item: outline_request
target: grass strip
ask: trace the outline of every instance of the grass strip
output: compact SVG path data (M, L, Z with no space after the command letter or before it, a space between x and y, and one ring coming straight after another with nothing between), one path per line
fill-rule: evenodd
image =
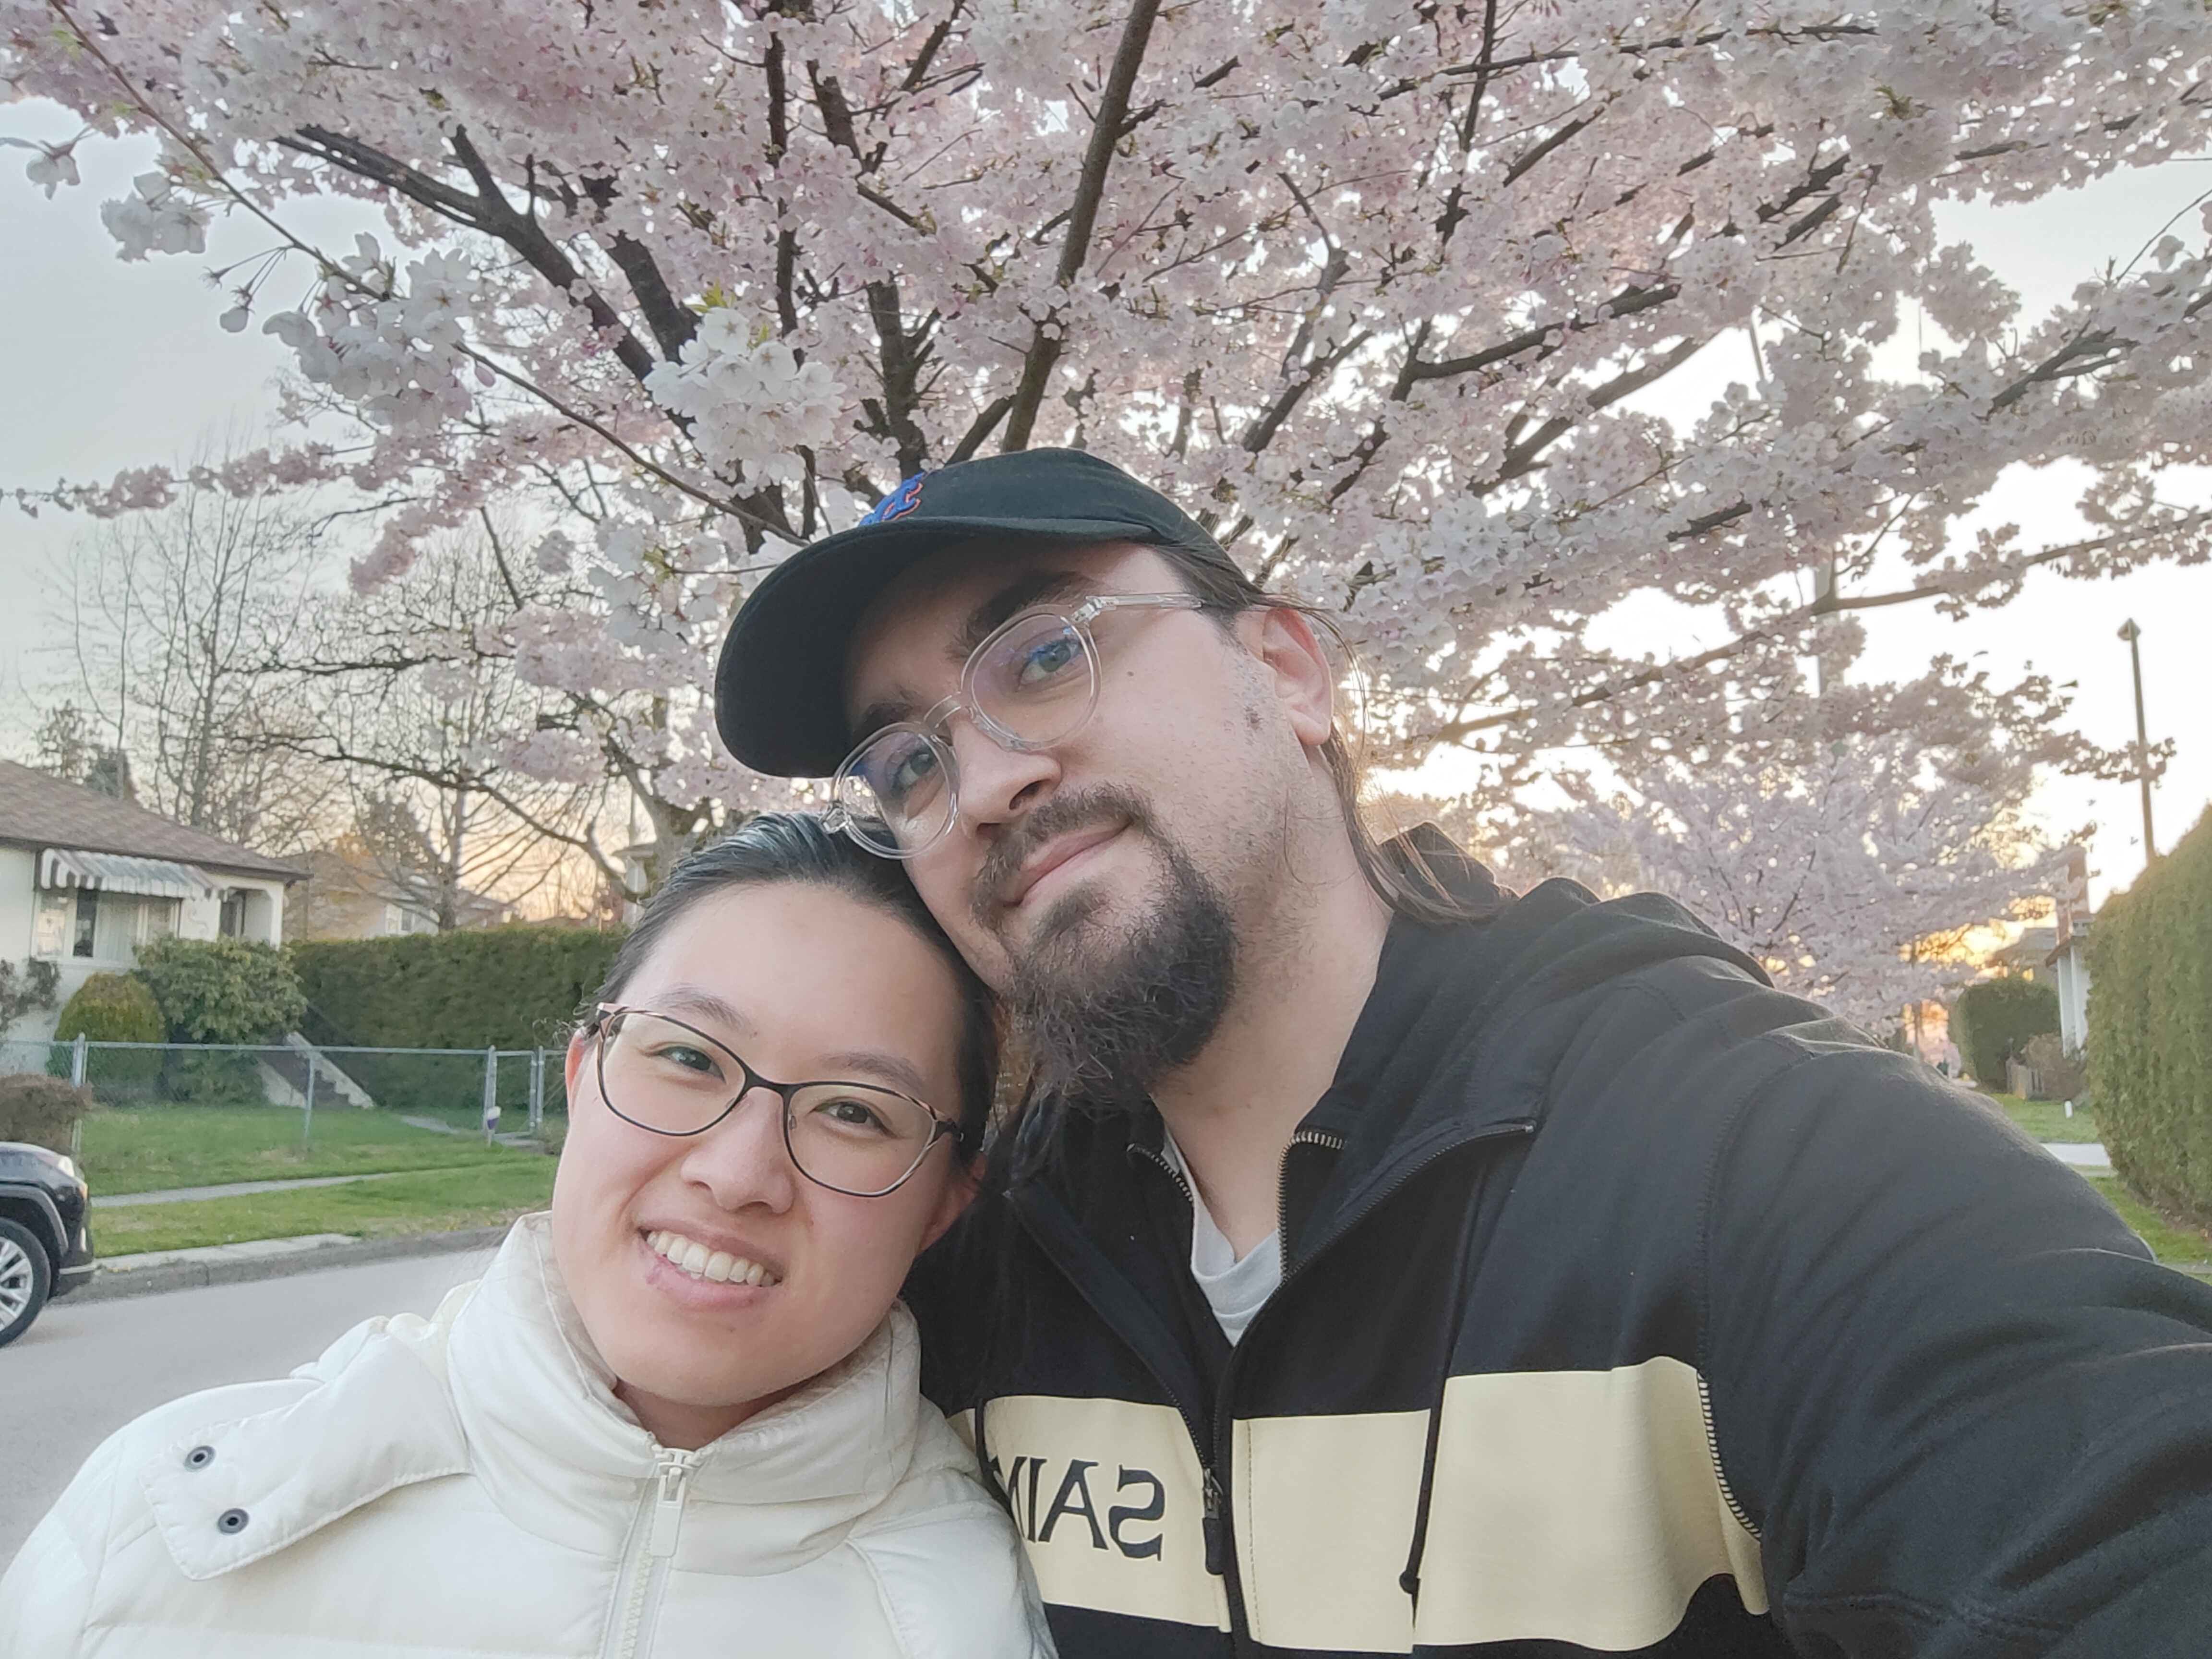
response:
M2006 1094L1990 1094L1984 1097L2003 1111L2036 1140L2049 1143L2098 1143L2102 1139L2094 1113L2079 1106L2071 1118L2065 1115L2063 1102L2030 1100Z
M2185 1222L2164 1215L2130 1193L2116 1176L2092 1176L2086 1177L2113 1205L2127 1224L2148 1243L2158 1260L2165 1264L2203 1268L2212 1265L2212 1236Z
M482 1143L480 1137L434 1133L403 1123L392 1113L341 1106L317 1109L310 1127L297 1109L263 1105L229 1107L173 1105L98 1110L82 1121L78 1159L95 1194L105 1195L241 1182L543 1162L536 1152ZM303 1128L312 1127L312 1143L303 1141Z
M384 1237L495 1224L548 1204L556 1165L556 1159L515 1152L503 1160L472 1167L404 1173L375 1182L211 1200L101 1209L91 1212L95 1250L103 1256L332 1232L363 1237Z

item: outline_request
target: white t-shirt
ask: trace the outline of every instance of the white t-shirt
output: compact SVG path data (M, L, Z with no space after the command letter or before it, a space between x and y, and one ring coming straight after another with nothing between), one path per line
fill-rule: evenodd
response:
M1194 1213L1190 1269L1224 1333L1232 1346L1240 1340L1255 1316L1282 1279L1280 1232L1272 1233L1240 1259L1200 1195L1188 1164L1171 1133L1164 1133L1163 1152L1191 1189Z

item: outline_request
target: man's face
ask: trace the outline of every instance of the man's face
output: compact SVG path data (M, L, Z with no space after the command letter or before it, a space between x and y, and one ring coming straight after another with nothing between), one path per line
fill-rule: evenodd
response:
M1109 611L1091 625L1099 650L1100 695L1090 721L1050 748L1025 753L1002 749L961 713L948 730L959 770L959 818L947 837L908 863L915 887L983 978L1013 999L1026 1024L1079 1006L1091 1028L1066 1032L1070 1042L1104 1054L1128 1039L1138 1073L1187 1060L1210 1034L1230 992L1235 952L1246 922L1282 883L1288 792L1309 764L1262 653L1261 612L1222 622L1191 611ZM1067 609L1090 594L1183 592L1176 568L1150 549L1115 546L1015 556L949 553L925 562L888 590L861 622L848 661L847 713L856 737L896 720L915 718L958 690L962 666L978 640L1008 617L1038 602ZM1148 1035L1127 1029L1131 1018L1158 1026Z

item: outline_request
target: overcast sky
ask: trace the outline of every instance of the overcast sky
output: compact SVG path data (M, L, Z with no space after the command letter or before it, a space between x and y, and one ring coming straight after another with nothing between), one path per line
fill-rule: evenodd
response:
M255 329L228 336L216 324L226 304L206 273L267 246L266 234L247 222L216 223L205 255L120 262L98 209L152 162L151 142L91 140L76 150L84 183L49 200L22 175L28 152L0 147L0 489L106 479L125 466L179 460L229 432L256 435L267 427L281 347ZM2212 567L2159 567L2117 580L2084 585L2039 571L2013 605L1954 624L1914 606L1864 614L1870 647L1856 673L1869 679L1911 677L1940 653L1982 658L1999 677L2029 665L2078 684L2074 714L2088 735L2108 744L2132 740L2134 715L2126 648L2115 632L2131 616L2142 626L2144 686L2153 738L2173 738L2179 752L2154 799L2158 843L2166 848L2212 801ZM1945 235L1971 242L2037 316L2113 258L2124 260L2212 185L2212 161L2172 163L2027 205L1948 212ZM54 701L61 641L52 574L88 526L51 511L34 521L0 503L0 755L25 751L35 703ZM2054 835L2096 821L2092 861L2097 895L2132 880L2143 862L2136 787L2056 778L2041 788L2033 805ZM1978 522L2021 521L2028 542L2063 532L2080 478L2024 477L2005 489ZM1749 380L1748 349L1740 338L1718 342L1671 383L1701 398L1731 379ZM53 105L33 102L0 107L0 134L57 142L76 133L77 121ZM369 222L358 204L326 204L287 211L310 240L342 242ZM1655 623L1694 649L1696 632L1667 617L1637 617L1642 649ZM2193 211L2174 228L2186 238L2200 233ZM1908 319L1897 349L1913 351Z

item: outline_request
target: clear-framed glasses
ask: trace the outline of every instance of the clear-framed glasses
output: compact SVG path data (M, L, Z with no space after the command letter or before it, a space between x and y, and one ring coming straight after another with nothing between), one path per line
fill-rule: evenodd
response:
M775 1082L763 1077L720 1041L680 1020L644 1010L602 1004L598 1011L596 1073L601 1097L613 1113L637 1127L669 1137L694 1137L721 1122L752 1091L767 1090L782 1100L782 1136L794 1167L811 1182L830 1190L860 1198L886 1195L911 1176L939 1139L958 1134L958 1127L917 1099L880 1085L845 1081Z
M848 757L834 776L825 823L880 856L905 859L924 853L950 833L958 815L958 775L948 726L953 714L965 711L977 729L1009 751L1034 751L1065 740L1086 724L1097 705L1101 681L1100 653L1090 625L1103 614L1121 610L1200 610L1203 602L1188 592L1094 595L1065 611L1043 607L1024 611L992 632L972 652L963 668L958 690L917 720L896 723L869 734Z

